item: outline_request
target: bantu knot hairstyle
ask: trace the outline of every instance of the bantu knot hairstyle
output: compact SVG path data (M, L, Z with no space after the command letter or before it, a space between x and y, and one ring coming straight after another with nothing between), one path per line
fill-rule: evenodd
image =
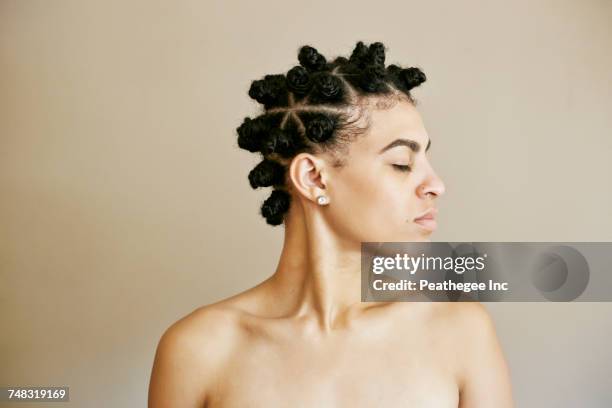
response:
M263 159L254 169L252 169L248 176L249 182L252 188L265 187L284 183L284 177L285 169L283 165L275 161L267 159Z
M269 225L278 225L282 223L284 214L289 210L290 202L290 196L288 192L280 189L274 189L271 194L263 203L261 207L261 214L266 220Z
M273 187L271 194L261 205L260 212L269 225L281 225L289 209L291 200L286 178L287 169L293 157L301 152L318 153L327 151L335 153L350 142L353 138L366 132L368 127L355 124L361 119L353 117L354 108L362 107L366 96L389 99L405 98L414 103L411 90L427 80L425 74L417 67L404 67L394 64L385 66L386 47L380 42L374 42L368 45L359 40L349 57L338 56L331 62L316 49L309 45L300 46L297 59L299 63L283 74L269 74L251 82L248 95L263 106L263 112L254 118L246 117L237 129L239 147L261 155L261 160L247 175L251 188ZM342 165L340 160L335 165Z

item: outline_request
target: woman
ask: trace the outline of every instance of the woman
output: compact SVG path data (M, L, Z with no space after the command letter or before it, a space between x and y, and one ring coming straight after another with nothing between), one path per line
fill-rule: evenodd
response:
M306 45L299 50L299 64L284 74L268 75L252 83L248 94L264 106L261 116L246 119L237 130L239 147L260 154L262 160L248 175L252 188L273 187L260 209L268 224L285 226L285 241L275 274L255 287L227 299L197 309L168 328L159 341L149 387L149 408L176 407L512 407L508 370L489 315L479 303L408 302L366 303L360 301L360 242L427 241L436 226L435 201L446 189L426 157L431 143L410 91L427 79L418 67L385 66L385 46L378 41L367 46L359 41L349 58L339 57L330 62L314 48Z

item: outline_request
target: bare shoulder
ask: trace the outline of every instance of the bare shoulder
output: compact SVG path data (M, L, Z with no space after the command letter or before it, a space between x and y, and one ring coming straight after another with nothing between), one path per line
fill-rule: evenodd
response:
M435 317L433 321L438 333L443 334L448 340L448 348L459 357L459 362L466 364L481 357L486 353L496 353L499 346L494 320L484 305L478 302L438 302L436 307L432 313Z
M236 332L238 326L239 314L237 310L222 304L213 304L199 307L173 323L164 331L158 344L173 351L185 353L190 352L190 358L206 358L211 360L231 344L231 339ZM211 350L218 353L211 354Z
M408 303L398 302L400 308L409 312L405 313L399 312L403 316L418 316L426 323L428 327L435 331L435 334L454 339L470 336L476 333L484 334L488 333L489 335L495 331L493 320L485 307L480 302L424 302Z
M492 335L495 331L494 321L485 306L478 302L447 302L438 304L442 305L438 310L438 314L446 324L450 325L456 335L466 335L476 339L474 335L479 334L481 338L484 335Z
M190 407L203 407L207 397L207 392L212 386L215 378L231 354L236 343L239 331L239 311L222 302L215 304L199 307L170 325L160 337L155 354L149 387L149 408L158 408L175 406Z
M496 331L494 321L485 306L478 302L451 302L440 307L439 312L441 317L440 321L448 327L446 333L450 335L452 340L451 345L453 353L457 356L457 367L458 381L461 397L460 408L485 407L493 406L500 407L513 407L509 370Z
M183 355L191 361L197 362L206 360L208 366L222 362L224 356L230 353L241 333L242 323L249 314L252 307L261 296L260 290L261 284L245 291L211 304L201 306L187 314L166 328L159 341L158 349L168 354Z

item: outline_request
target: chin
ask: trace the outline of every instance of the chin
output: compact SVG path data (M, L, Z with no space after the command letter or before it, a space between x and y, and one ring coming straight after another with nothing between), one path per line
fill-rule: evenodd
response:
M428 233L423 233L413 234L411 238L412 239L410 239L406 241L421 242L431 242L430 236L431 234L431 232L426 232Z
M429 237L421 234L410 233L412 234L399 234L394 237L396 237L395 242L430 242L430 241Z

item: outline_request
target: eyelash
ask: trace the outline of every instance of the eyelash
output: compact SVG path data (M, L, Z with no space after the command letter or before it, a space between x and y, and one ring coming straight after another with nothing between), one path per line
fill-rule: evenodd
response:
M392 164L393 167L397 170L403 172L410 172L411 170L411 166L407 165Z

